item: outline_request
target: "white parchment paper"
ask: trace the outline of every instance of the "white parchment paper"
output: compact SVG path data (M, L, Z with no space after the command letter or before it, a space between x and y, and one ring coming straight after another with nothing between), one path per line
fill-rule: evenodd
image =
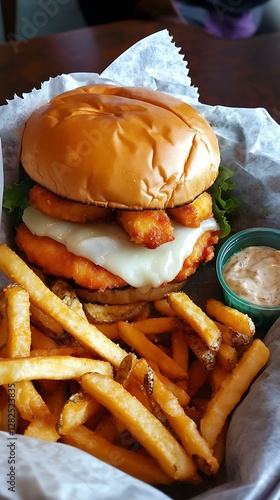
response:
M199 102L198 89L192 86L185 57L167 32L163 30L138 42L112 63L101 75L89 73L77 73L57 76L42 84L41 89L33 89L30 93L15 97L0 109L0 135L3 152L3 171L0 167L1 197L4 183L8 185L18 180L18 170L21 136L25 121L34 109L54 96L84 84L105 82L126 85L144 86L172 94L186 101L198 109L212 125L219 139L222 163L235 171L236 190L234 194L241 199L241 207L235 213L235 230L254 226L279 227L280 199L280 128L265 109L236 109L219 106L211 107ZM278 320L267 335L266 341L272 353L269 365L259 377L242 403L235 412L228 432L227 461L228 482L197 497L213 499L219 496L220 500L253 500L280 499L279 481L280 468L280 323ZM16 491L9 491L8 434L0 432L0 499L12 498L16 500L43 499L92 499L96 500L128 498L132 500L145 499L150 496L156 500L168 498L160 491L130 477L79 450L57 443L47 443L20 436L16 436ZM0 242L9 242L9 222L3 213L0 235ZM189 498L187 484L183 494L169 495L173 498Z

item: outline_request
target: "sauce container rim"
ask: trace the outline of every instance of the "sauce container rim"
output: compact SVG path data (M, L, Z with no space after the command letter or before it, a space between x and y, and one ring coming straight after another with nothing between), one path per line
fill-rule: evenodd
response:
M280 309L280 305L271 306L267 305L257 304L249 301L241 297L232 290L227 284L224 279L222 271L226 263L231 256L245 248L252 246L266 246L278 250L277 248L268 243L268 244L261 243L259 244L254 244L250 243L246 244L246 238L252 236L254 233L261 232L264 234L273 234L277 237L279 237L279 243L280 241L280 229L259 227L254 227L256 228L251 228L240 231L232 235L223 243L218 252L216 260L216 270L219 281L225 292L232 296L233 299L237 302L239 302L244 305L251 309L260 310L271 312L277 311ZM243 240L245 245L234 252L227 258L222 267L222 262L225 253L229 251L235 245L242 242Z

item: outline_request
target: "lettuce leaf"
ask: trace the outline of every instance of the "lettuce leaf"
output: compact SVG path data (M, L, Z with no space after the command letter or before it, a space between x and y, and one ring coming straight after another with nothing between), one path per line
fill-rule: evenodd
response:
M241 205L238 199L229 195L228 191L230 191L235 188L235 184L233 181L234 172L226 167L221 165L219 169L219 173L217 178L214 184L210 187L208 191L211 195L213 200L213 210L214 216L220 226L221 231L220 238L224 238L228 236L231 232L231 226L229 222L227 216L237 207Z
M16 219L16 226L21 220L23 211L28 205L28 193L31 188L35 183L31 178L27 177L23 181L19 183L15 183L11 186L7 186L4 188L3 199L3 208L7 210L10 213L15 213Z

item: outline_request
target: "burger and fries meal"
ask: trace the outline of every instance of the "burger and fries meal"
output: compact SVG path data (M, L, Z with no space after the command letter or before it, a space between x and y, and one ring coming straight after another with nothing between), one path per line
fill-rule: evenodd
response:
M211 260L222 229L216 219L217 203L213 198L214 188L221 167L218 143L212 128L196 110L175 98L149 89L108 85L90 85L62 94L34 111L26 123L22 140L21 163L27 176L28 198L13 201L13 188L5 190L4 208L21 207L22 218L15 229L16 252L4 244L0 244L0 269L11 282L0 293L0 428L7 431L8 386L14 383L17 418L16 432L35 438L75 446L137 478L154 485L170 484L175 481L198 484L207 476L216 475L223 460L227 428L231 414L256 376L268 361L269 350L255 334L255 325L249 317L210 296L203 311L182 289L187 279L194 273L201 262Z

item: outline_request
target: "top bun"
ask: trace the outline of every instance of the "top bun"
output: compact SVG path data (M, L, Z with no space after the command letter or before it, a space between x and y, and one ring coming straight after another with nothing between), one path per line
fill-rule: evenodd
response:
M73 201L113 208L137 210L144 209L161 209L170 208L188 203L211 186L217 177L220 160L218 141L211 127L196 110L187 104L164 93L144 88L132 87L120 87L104 84L83 86L57 96L34 111L27 121L22 140L21 162L28 175L39 184L56 194Z

